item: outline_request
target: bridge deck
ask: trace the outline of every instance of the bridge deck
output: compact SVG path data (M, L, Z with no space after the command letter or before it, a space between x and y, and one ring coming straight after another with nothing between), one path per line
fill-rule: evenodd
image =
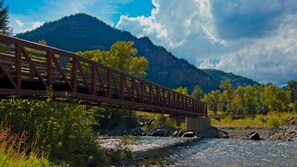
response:
M24 98L35 97L41 98L45 96L48 88L52 88L54 98L59 99L65 98L65 92L70 95L66 99L70 102L116 108L122 108L160 113L176 114L186 116L207 116L207 108L206 104L192 98L155 84L145 80L128 74L69 52L15 38L0 35L0 97L6 97L12 95L18 95Z

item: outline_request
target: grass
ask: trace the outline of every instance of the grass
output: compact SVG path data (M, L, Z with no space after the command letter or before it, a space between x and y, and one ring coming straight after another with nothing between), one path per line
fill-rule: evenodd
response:
M287 112L281 113L270 112L268 115L257 115L253 118L249 117L250 118L232 119L232 115L226 116L228 117L220 118L219 120L212 118L211 121L212 125L215 126L249 126L268 127L277 127L285 123L285 121L289 119L291 117L297 117L297 113L291 113Z
M59 166L47 160L46 156L39 154L36 153L36 151L30 151L30 153L26 147L25 149L23 145L25 139L24 134L11 134L10 129L8 128L1 128L0 131L0 166L11 167L31 167L52 166Z

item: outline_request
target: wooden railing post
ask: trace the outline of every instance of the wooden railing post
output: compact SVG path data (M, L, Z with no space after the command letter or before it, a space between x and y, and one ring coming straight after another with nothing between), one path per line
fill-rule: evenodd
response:
M108 98L111 98L111 79L112 75L111 77L112 73L110 69L108 69L107 72L107 94Z
M168 107L171 108L171 91L169 91L167 92L168 98Z
M92 91L92 94L95 95L96 91L96 79L95 81L96 77L96 66L93 62L91 65L92 65L92 76L91 81L92 79L91 83L92 81L91 85L92 89L91 87Z
M149 93L150 103L151 105L153 101L152 92L153 91L152 84L149 84Z
M48 87L52 87L52 81L53 83L52 78L52 54L49 50L49 52L47 52L47 83Z
M141 80L141 94L142 98L141 96L141 102L144 103L145 98L144 85L145 87L144 83L144 82L145 81Z
M131 90L132 94L132 100L134 103L135 99L135 78L132 77L131 83L132 81L132 88L131 86L132 92Z
M121 100L124 100L124 79L125 79L123 74L121 72L120 77L120 93L121 95L120 96Z
M18 93L21 89L21 83L22 85L21 76L21 47L19 43L18 42L15 46L15 65L16 79L17 91Z
M160 105L160 91L158 86L156 87L155 85L155 87L157 90L157 105Z
M73 61L72 64L73 62L72 67L72 81L73 93L76 93L77 87L77 61L78 61L76 56L73 57Z

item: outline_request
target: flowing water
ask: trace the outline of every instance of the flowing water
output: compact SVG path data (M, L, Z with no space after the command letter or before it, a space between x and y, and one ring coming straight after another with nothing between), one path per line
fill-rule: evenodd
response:
M224 139L203 139L205 140L195 141L181 146L173 147L162 151L165 151L167 157L163 157L176 166L199 166L204 167L211 166L209 167L218 166L278 166L282 167L289 166L297 167L297 142L268 141L254 141L246 140Z

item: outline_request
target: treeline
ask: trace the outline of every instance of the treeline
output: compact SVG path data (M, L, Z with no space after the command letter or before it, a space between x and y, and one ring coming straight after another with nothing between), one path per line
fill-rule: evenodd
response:
M205 95L199 86L197 86L192 93L191 96L204 102L208 104L208 109L216 114L220 112L224 114L247 115L263 114L267 114L269 112L297 112L297 82L293 80L289 81L286 86L282 88L277 86L273 84L266 84L250 86L239 86L236 88L234 88L229 80L225 80L220 83L221 90L213 90ZM184 94L188 94L186 88L177 88L177 91Z

